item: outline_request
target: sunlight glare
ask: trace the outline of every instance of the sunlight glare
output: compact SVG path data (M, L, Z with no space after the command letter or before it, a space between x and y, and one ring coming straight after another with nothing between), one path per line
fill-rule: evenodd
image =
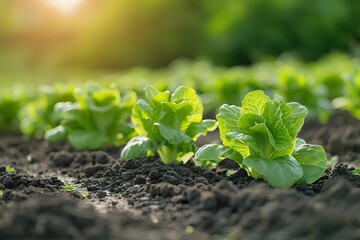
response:
M80 3L84 0L43 0L44 2L45 3L60 12L67 13L73 11L76 7L80 5Z

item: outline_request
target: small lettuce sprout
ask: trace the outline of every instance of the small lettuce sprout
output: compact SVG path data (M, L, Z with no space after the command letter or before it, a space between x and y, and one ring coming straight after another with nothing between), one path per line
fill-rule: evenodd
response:
M196 95L195 90L189 87L183 86L178 87L171 95L169 91L160 92L151 86L147 86L144 88L146 100L139 99L133 108L132 117L132 121L139 136L131 139L121 152L121 159L126 160L137 157L153 156L157 152L164 163L171 163L186 162L193 156L197 149L195 142L200 135L205 135L208 131L212 131L216 129L217 125L215 120L202 120L203 114L203 107L200 97Z
M60 102L55 105L55 111L61 118L60 124L46 132L45 137L49 142L54 142L67 139L74 148L79 149L96 149L110 145L119 145L125 142L132 137L136 135L133 126L130 121L131 110L136 101L136 94L131 92L121 97L118 89L114 88L106 88L99 85L90 84L84 89L77 88L74 92L75 102Z
M296 183L311 183L315 181L324 173L327 162L327 156L324 150L321 146L317 145L306 144L304 140L296 137L302 126L308 110L297 102L285 103L282 97L275 95L274 100L265 95L263 91L258 90L248 93L242 101L242 107L238 107L233 105L223 105L220 109L217 119L219 124L220 135L223 145L218 145L212 144L201 147L197 152L195 156L195 161L197 165L204 166L218 163L223 159L228 158L234 160L254 178L262 178L274 187L290 187Z

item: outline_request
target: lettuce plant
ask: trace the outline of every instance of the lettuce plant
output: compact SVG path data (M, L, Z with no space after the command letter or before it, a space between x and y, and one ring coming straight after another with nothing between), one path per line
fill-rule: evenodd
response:
M69 141L72 146L78 149L97 149L104 146L111 145L120 145L135 135L133 126L130 121L131 110L136 101L136 94L131 92L121 97L118 89L102 87L94 84L89 84L84 89L76 88L74 92L75 102L60 102L55 105L55 113L59 114L61 118L60 124L46 132L45 137L49 141L53 142L65 139Z
M356 74L352 74L346 77L346 79L344 82L344 96L336 98L333 100L333 104L335 108L344 109L348 110L355 118L360 119L360 73Z
M309 183L313 182L319 178L325 170L327 161L327 156L324 150L321 146L317 145L306 144L305 141L296 137L302 126L308 110L303 106L295 102L285 103L282 97L276 94L272 100L262 91L258 90L247 94L243 100L241 107L226 104L221 107L217 118L219 125L220 135L223 145L212 144L201 147L196 153L195 158L197 165L205 165L216 164L223 159L227 158L232 159L248 172L249 175L255 178L261 178L267 181L271 185L275 187L291 187L293 184L302 182Z
M171 95L169 91L160 92L150 85L144 88L146 100L141 99L137 101L133 109L132 116L132 121L139 136L131 139L122 151L121 156L122 160L138 157L152 156L157 152L164 163L171 163L186 162L193 156L197 149L195 142L200 135L204 135L209 131L214 130L217 126L215 120L202 120L203 110L201 99L192 88L183 86L178 87Z
M54 107L56 103L66 101L74 101L73 92L74 87L71 85L64 85L56 84L52 86L42 86L36 97L31 101L27 102L19 111L20 126L20 131L25 135L29 137L33 137L42 138L45 132L50 129L58 125L60 121L60 117L58 113L54 112Z
M18 115L19 111L24 104L31 98L31 93L27 92L22 89L15 89L8 92L1 92L0 97L0 132L19 132L19 120Z
M277 92L287 101L296 102L300 102L305 105L309 112L309 116L313 118L316 117L323 123L329 120L332 108L330 100L327 97L326 91L326 87L318 81L314 81L303 73L295 69L295 67L285 66L279 71L278 75Z

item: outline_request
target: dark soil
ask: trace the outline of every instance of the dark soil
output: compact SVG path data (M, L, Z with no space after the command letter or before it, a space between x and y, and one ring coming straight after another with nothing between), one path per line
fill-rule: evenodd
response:
M298 185L290 189L274 189L261 180L252 179L241 169L229 177L225 176L229 169L237 169L232 161L224 161L215 171L194 167L191 162L186 165L165 165L155 157L130 160L125 162L119 160L120 148L111 147L96 151L76 151L65 143L50 145L43 141L23 139L21 136L7 135L0 136L0 215L0 239L275 239L360 239L360 176L352 173L353 167L360 167L360 121L351 118L346 112L337 112L327 124L322 126L315 121L308 121L300 135L308 142L323 145L328 153L330 161L325 173L316 183ZM74 185L76 190L65 190L64 185ZM6 171L6 166L14 167L16 171L10 173ZM211 138L203 138L202 142L215 140Z

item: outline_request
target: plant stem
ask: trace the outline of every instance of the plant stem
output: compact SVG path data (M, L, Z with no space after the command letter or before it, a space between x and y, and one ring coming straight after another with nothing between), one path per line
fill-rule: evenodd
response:
M168 146L164 144L158 151L159 154L162 161L167 164L172 163L176 163L178 162L177 158L178 152L178 146L174 145L172 146Z

